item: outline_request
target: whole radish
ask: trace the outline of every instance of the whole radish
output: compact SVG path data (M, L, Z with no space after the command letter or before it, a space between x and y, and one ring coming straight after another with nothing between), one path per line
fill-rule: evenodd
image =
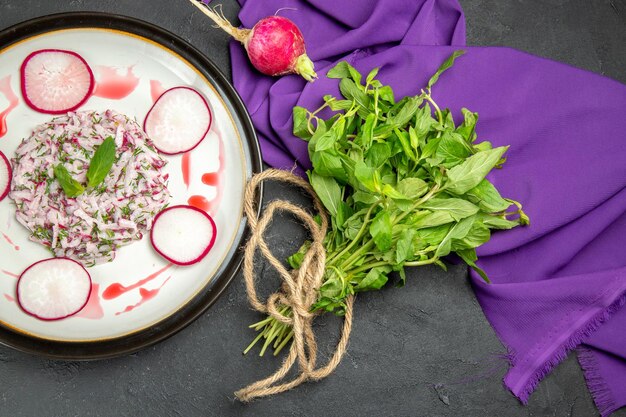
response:
M295 73L300 75L308 81L313 81L317 76L314 70L314 65L306 53L303 35L297 26L289 19L279 16L270 16L262 19L256 23L252 29L240 29L231 25L229 21L199 0L189 0L220 27L244 45L250 61L255 68L264 74L275 76Z

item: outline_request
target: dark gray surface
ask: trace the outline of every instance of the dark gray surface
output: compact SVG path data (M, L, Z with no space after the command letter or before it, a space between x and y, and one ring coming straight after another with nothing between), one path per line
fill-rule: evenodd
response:
M455 267L447 273L427 268L410 270L407 287L359 296L349 353L334 375L321 382L309 384L275 398L260 400L245 406L234 401L232 391L269 374L279 363L279 359L239 354L254 334L245 327L260 317L247 307L241 275L208 313L178 335L158 345L128 357L92 363L58 362L28 356L0 346L0 417L41 416L216 416L231 415L260 416L353 416L374 415L421 416L597 416L575 358L571 356L541 383L525 408L502 387L501 380L507 365L497 357L504 350L484 317L467 282L464 269ZM468 44L511 46L578 66L626 82L626 0L461 0L467 16ZM40 15L71 10L99 10L134 16L160 25L186 39L210 56L226 73L230 73L226 35L210 27L206 19L184 0L120 1L113 0L52 2L43 0L0 0L0 28ZM297 247L301 235L290 219L277 220L268 238L278 255L284 256ZM339 322L332 317L320 321L320 340L330 340ZM301 202L296 192L269 185L266 198L290 196ZM262 265L264 288L273 289L277 279ZM237 14L235 1L224 1L224 11L231 20ZM614 414L626 417L626 409ZM321 347L332 348L331 341Z

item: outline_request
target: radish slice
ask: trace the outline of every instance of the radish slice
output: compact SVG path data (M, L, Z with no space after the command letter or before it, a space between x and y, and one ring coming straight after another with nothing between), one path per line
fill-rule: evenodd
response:
M199 92L187 87L175 87L164 92L154 104L146 116L144 123L144 130L152 140L156 148L162 153L172 155L186 152L195 148L204 138L210 129L212 121L212 115L207 102Z
M4 199L10 190L10 186L12 174L12 170L11 165L9 161L4 154L0 150L0 202Z
M91 290L92 285L90 275L81 264L68 258L50 258L35 263L28 267L21 275L17 283L17 300L21 308L28 314L42 320L57 320L71 316L80 311L87 303Z
M21 67L21 89L26 103L33 109L41 113L54 114L60 114L75 110L83 104L91 95L94 87L94 77L92 71L85 60L75 52L63 50L47 49L33 52L26 58Z
M159 254L169 261L178 265L190 265L198 262L206 256L215 242L217 231L215 223L207 213L193 206L179 205L164 209L155 217L151 232L151 241L154 248Z

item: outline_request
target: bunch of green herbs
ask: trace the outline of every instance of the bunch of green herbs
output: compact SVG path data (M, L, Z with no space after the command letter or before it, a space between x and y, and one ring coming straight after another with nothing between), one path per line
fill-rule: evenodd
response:
M489 283L487 276L476 264L476 248L489 240L492 229L508 229L530 223L520 203L502 196L486 176L492 169L503 167L507 147L494 147L487 141L477 142L476 126L478 114L462 108L463 121L456 126L450 110L440 108L433 99L431 89L440 77L464 51L456 51L444 62L419 95L395 100L392 88L375 79L379 68L373 69L365 78L347 62L341 62L328 72L327 77L340 79L339 88L343 97L324 96L324 104L313 112L299 106L293 109L294 134L307 142L313 169L307 172L310 183L330 216L331 226L324 242L327 258L324 278L314 309L343 315L347 297L358 292L381 289L388 281L390 272L398 272L400 286L405 282L405 267L434 264L446 269L443 258L454 253ZM292 328L269 317L250 326L260 333L245 351L264 339L261 355L272 345L275 355L293 338ZM287 259L290 266L297 270L311 243L305 242L298 252ZM325 120L317 115L326 108L338 113ZM280 312L289 318L291 310L285 305Z

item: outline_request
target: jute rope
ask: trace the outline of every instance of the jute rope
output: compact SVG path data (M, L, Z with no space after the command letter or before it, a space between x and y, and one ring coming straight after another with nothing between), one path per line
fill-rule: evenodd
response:
M317 344L312 326L315 313L311 313L312 306L316 301L324 273L326 257L323 242L328 226L328 219L322 205L311 186L303 179L287 171L270 169L256 175L250 180L246 188L244 207L252 235L245 248L244 263L244 275L248 299L254 309L293 327L294 339L287 356L280 367L275 373L236 392L236 396L240 401L247 402L255 398L277 394L291 389L309 380L320 380L331 374L338 365L346 351L351 329L354 297L349 297L346 302L346 310L340 339L330 360L323 366L317 368ZM309 230L312 240L311 248L306 252L301 267L295 271L288 271L283 265L271 252L264 238L264 233L277 211L289 212L300 221ZM316 222L311 214L301 208L287 201L277 200L271 202L259 220L254 203L257 187L266 180L275 180L299 186L310 194L321 219L321 225ZM254 271L254 256L257 249L279 274L283 281L282 289L270 295L264 303L260 301L256 291ZM285 380L289 372L297 361L299 369L298 375L290 380ZM285 317L278 310L283 306L289 306L292 311L292 317Z

